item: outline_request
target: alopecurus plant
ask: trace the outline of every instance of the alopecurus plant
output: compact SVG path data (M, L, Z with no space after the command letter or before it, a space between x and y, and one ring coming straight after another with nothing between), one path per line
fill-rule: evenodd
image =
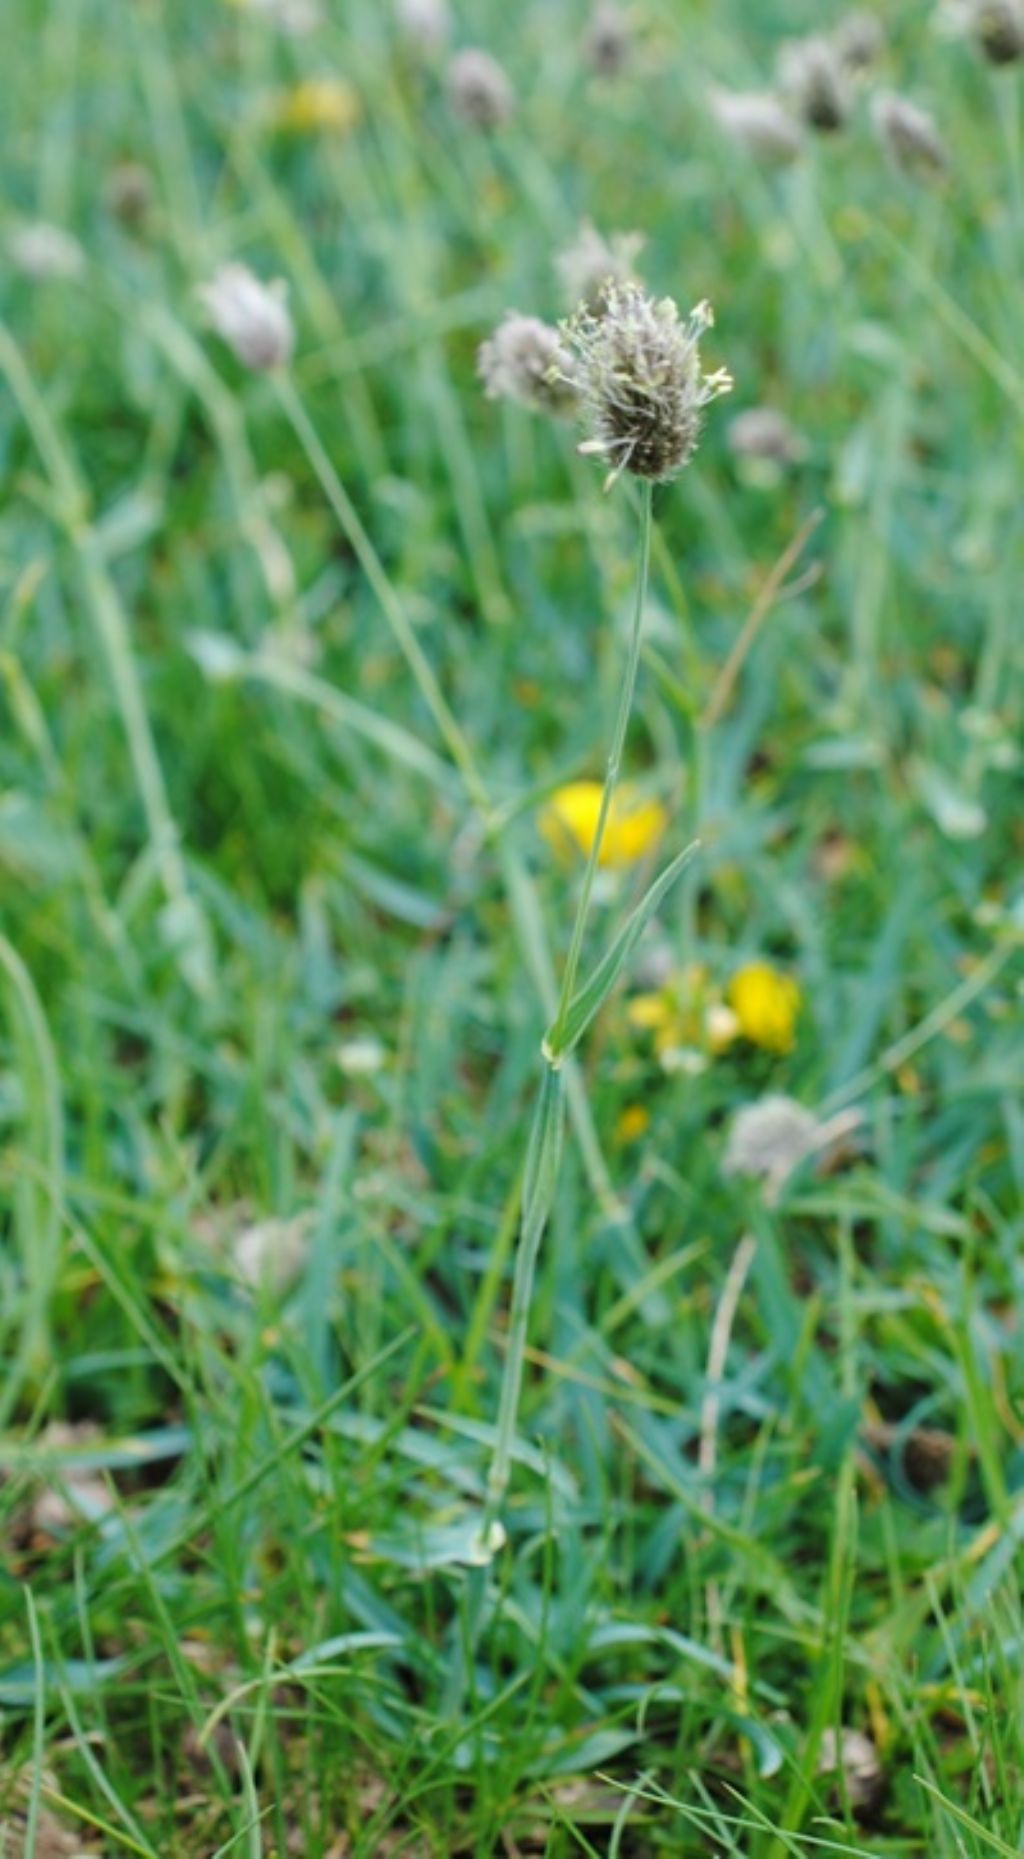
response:
M481 1560L493 1555L505 1538L499 1518L508 1484L522 1385L529 1316L538 1256L557 1188L565 1112L564 1063L603 1004L648 921L695 848L686 848L659 876L582 985L578 978L595 877L620 771L638 673L649 569L654 485L673 480L691 459L699 439L704 405L733 384L726 371L704 374L698 344L712 321L710 306L701 303L684 322L671 299L654 300L635 282L609 279L593 305L585 305L558 332L531 318L509 316L480 351L480 371L488 393L509 395L539 410L577 410L590 431L579 450L603 458L609 467L608 489L625 471L641 481L640 528L634 614L597 822L582 881L556 1011L542 1043L543 1070L527 1149L507 1348L479 1547Z

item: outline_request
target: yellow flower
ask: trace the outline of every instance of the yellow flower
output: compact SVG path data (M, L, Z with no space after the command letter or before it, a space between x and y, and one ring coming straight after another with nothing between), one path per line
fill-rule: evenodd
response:
M598 861L601 868L622 869L647 855L664 831L668 820L667 810L657 801L644 801L627 783L614 795ZM601 803L602 785L597 781L582 780L565 785L555 792L542 811L539 822L542 833L554 850L561 853L574 848L587 857L593 846Z
M796 981L763 962L752 962L739 969L730 981L727 992L728 1001L737 1019L739 1032L749 1041L769 1052L782 1055L790 1052L795 1044L795 1027L801 1004L801 994Z
M672 975L663 990L634 995L628 1002L626 1013L631 1026L652 1035L655 1052L662 1061L689 1051L717 1057L726 1051L740 1031L736 1014L719 999L704 965L692 964Z
M299 81L280 96L274 112L274 122L279 129L299 135L327 132L345 134L355 127L362 115L359 94L342 78L316 77Z
M633 1142L645 1133L650 1123L650 1113L644 1105L633 1104L625 1107L619 1116L616 1128L616 1136L621 1143L626 1144Z

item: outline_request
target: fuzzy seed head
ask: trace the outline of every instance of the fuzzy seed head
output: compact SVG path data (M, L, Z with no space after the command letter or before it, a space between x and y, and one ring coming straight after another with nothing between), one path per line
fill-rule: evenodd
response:
M970 26L977 43L987 59L994 65L1008 65L1024 59L1024 0L972 0Z
M396 0L395 10L397 23L405 39L419 51L429 54L438 52L447 41L451 28L451 19L447 0Z
M788 466L798 463L807 455L807 444L783 413L771 407L760 406L742 411L730 421L727 433L729 447L735 457L773 465Z
M859 10L850 13L841 19L832 36L837 55L844 68L852 74L859 75L871 70L880 61L885 49L885 31L877 14Z
M19 227L10 235L8 247L11 260L16 269L35 282L69 279L78 276L84 268L85 254L77 239L62 229L43 220Z
M849 119L853 104L848 74L832 41L824 35L815 34L789 43L783 48L779 61L779 78L783 89L790 97L802 120L811 128L823 133L833 133L843 128Z
M559 415L573 412L577 402L577 392L573 379L573 361L557 329L536 318L509 312L490 338L480 346L477 361L478 373L488 398L508 398L538 411Z
M586 31L584 41L584 56L589 67L600 77L614 78L622 74L629 61L632 43L630 29L625 16L618 6L605 2L595 7Z
M949 165L945 143L932 116L897 93L883 91L874 98L871 111L873 126L894 167L912 179L935 180L945 175Z
M628 282L608 285L598 314L583 307L563 328L573 354L583 410L592 435L580 449L604 458L610 467L609 485L624 471L653 482L669 481L689 462L699 440L704 405L733 385L725 370L707 377L701 370L699 339L713 321L710 305L700 304L683 323L672 299L654 300L638 285Z
M242 263L230 263L222 266L211 281L200 287L197 293L216 332L245 367L256 372L265 372L287 364L294 348L294 328L286 302L286 285L281 279L265 285Z
M483 49L470 48L461 52L452 60L448 74L448 91L451 107L455 115L469 126L483 130L495 130L512 118L515 108L515 96L509 80L501 65Z
M634 281L634 263L644 242L642 235L634 233L614 233L606 240L589 220L584 221L575 240L557 256L556 267L569 305L575 308L581 305L595 312L599 309L609 283L619 284Z
M802 150L802 136L798 125L775 94L767 91L739 92L717 87L710 94L710 108L721 130L758 161L767 165L784 166L797 159Z
M776 1192L793 1169L815 1150L819 1126L814 1115L794 1099L773 1093L736 1111L729 1130L722 1172L765 1181L769 1189Z

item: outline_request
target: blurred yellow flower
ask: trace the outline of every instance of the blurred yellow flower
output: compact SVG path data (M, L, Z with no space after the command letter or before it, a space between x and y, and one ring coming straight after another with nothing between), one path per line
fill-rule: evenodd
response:
M280 130L299 135L322 133L346 134L356 126L361 116L361 106L358 92L343 78L321 77L301 80L280 96L274 111L274 123Z
M598 860L601 868L622 869L646 855L660 838L668 822L668 813L660 803L641 799L628 783L617 790L613 799ZM544 837L558 854L575 848L586 857L590 853L595 838L602 797L602 784L596 781L582 780L562 786L553 794L541 812L539 824Z
M749 1041L769 1052L781 1055L791 1052L796 1040L795 1028L801 1004L801 992L796 982L767 963L753 961L734 973L727 990L727 999L736 1017L739 1032Z
M671 1063L686 1053L716 1057L727 1050L740 1031L737 1016L718 996L704 965L692 964L671 976L662 990L634 995L627 1005L627 1017L632 1026L652 1035L655 1052L661 1061Z
M644 1105L633 1104L625 1107L620 1114L616 1127L616 1136L621 1143L626 1144L633 1142L645 1133L650 1123L650 1114Z

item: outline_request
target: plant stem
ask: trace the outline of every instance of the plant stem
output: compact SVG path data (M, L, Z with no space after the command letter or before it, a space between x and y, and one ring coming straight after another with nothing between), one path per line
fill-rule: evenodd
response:
M547 1017L550 1021L556 1002L554 973L532 877L504 833L472 749L451 710L405 612L400 599L290 378L277 376L276 383L281 406L362 569L461 778L466 792L497 848L516 933ZM580 1075L572 1063L566 1065L566 1094L570 1116L590 1186L606 1218L623 1221L623 1210L616 1202Z
M634 615L624 676L596 828L586 867L560 992L559 1003L549 1042L553 1058L559 1053L567 1014L573 997L591 898L607 823L619 776L622 755L637 677L644 611L649 574L652 522L652 485L645 481L642 486L639 564Z
M555 1197L561 1153L564 1118L564 1083L562 1074L546 1063L537 1100L529 1142L523 1189L521 1229L515 1268L506 1357L499 1402L495 1444L488 1480L483 1532L483 1543L487 1548L507 1488L523 1377L528 1325L539 1249Z
M528 1323L540 1246L556 1194L564 1108L564 1092L561 1048L566 1017L572 1000L589 909L605 829L618 778L636 683L649 572L652 519L652 489L648 482L642 488L639 560L635 608L627 659L594 839L587 863L563 978L556 1017L545 1050L545 1066L533 1121L524 1176L521 1225L494 1449L488 1480L481 1548L489 1552L508 1482L522 1384Z
M589 1176L606 1210L617 1212L584 1093L573 1065L557 1057L558 1041L573 994L600 851L617 782L636 683L651 551L652 495L650 484L642 485L640 545L636 601L623 686L618 707L594 841L587 864L557 1008L528 1147L507 1349L480 1545L489 1552L508 1480L524 1368L528 1321L540 1246L554 1200L567 1103ZM274 378L280 404L362 569L487 832L498 837L503 874L518 934L546 1010L550 985L547 955L539 940L539 916L528 875L500 834L500 824L470 745L456 719L371 540L289 376L281 374Z

